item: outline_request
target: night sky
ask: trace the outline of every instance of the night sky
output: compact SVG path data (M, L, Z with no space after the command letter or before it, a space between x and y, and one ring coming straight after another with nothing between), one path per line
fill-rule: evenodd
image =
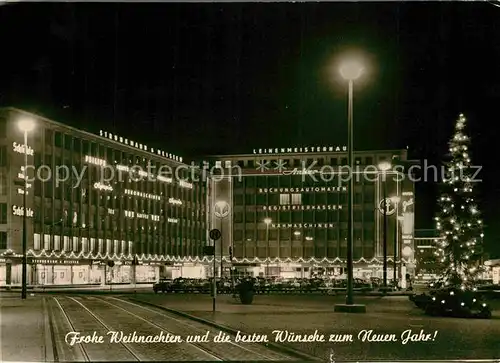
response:
M341 55L353 49L363 53L367 63L367 73L355 88L354 120L356 149L408 148L410 158L436 163L443 157L458 114L463 111L470 125L472 162L483 166L480 204L487 226L486 241L493 256L500 255L500 222L500 189L497 185L497 135L500 130L498 115L500 99L500 7L488 2L364 3L144 4L6 4L0 7L0 105L19 107L91 132L105 129L188 158L213 153L250 153L253 148L346 144L346 87L331 71ZM417 188L417 228L432 228L436 189L433 183L418 183Z

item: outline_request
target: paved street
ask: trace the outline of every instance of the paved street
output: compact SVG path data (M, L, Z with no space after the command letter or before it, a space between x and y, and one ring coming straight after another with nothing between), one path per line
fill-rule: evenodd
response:
M331 357L338 361L349 360L457 359L500 358L500 301L494 302L494 319L486 320L428 317L424 315L409 302L407 297L357 297L355 302L367 304L367 314L345 314L333 312L334 303L343 302L343 298L338 296L256 296L253 305L243 305L227 295L217 297L217 313L212 314L212 301L209 295L187 294L156 294L144 293L116 295L110 294L36 294L25 301L20 300L18 294L0 294L1 314L1 361L41 361L164 360L199 361L236 360L240 361L297 360L297 353L253 342L236 342L233 334L230 343L213 343L213 337L226 326L244 334L266 334L270 342L274 342L273 330L285 330L299 334L325 334L325 342L280 343L275 345L282 348L290 347L308 354L298 360L303 361L310 356L329 362ZM361 342L358 338L359 331L372 329L377 334L395 334L396 342ZM409 328L419 336L421 330L430 335L427 342L419 341L402 344L401 333ZM207 325L137 301L165 307L213 322L222 328ZM188 336L197 335L202 337L209 331L209 341L186 342ZM125 339L111 341L110 331L123 332ZM353 336L352 342L328 342L331 333L337 341ZM90 343L78 344L78 339L87 334ZM82 333L81 337L67 334L73 331ZM138 342L139 337L158 340Z
M208 296L192 295L188 297L177 295L144 295L139 298L175 309L250 333L258 332L271 335L272 331L276 329L288 330L298 333L312 333L316 330L325 334L353 334L354 342L336 343L291 343L292 346L327 361L332 353L337 360L377 360L428 359L459 359L500 358L500 301L492 302L494 309L493 318L489 320L436 317L427 317L409 301L407 297L357 297L355 302L367 304L367 314L346 314L333 312L334 303L343 303L343 296L256 296L253 305L247 306L235 302L229 297L220 297L221 302L215 315L211 311L211 300ZM399 342L361 342L356 339L359 332L366 329L373 329L376 333L396 334ZM419 333L421 329L433 335L437 330L436 340L425 342L411 342L401 345L400 334L409 328L415 333Z
M231 342L215 344L212 339L219 333L218 329L173 315L167 312L123 299L118 296L86 295L55 295L51 296L41 295L30 296L26 301L21 301L17 294L0 298L2 319L1 361L254 361L303 361L304 354L297 356L256 343L238 342L233 337Z

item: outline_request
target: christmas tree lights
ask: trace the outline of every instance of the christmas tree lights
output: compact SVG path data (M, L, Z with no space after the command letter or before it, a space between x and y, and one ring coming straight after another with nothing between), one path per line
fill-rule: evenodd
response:
M442 264L442 272L444 280L450 285L458 285L463 288L474 283L474 281L482 271L481 260L482 254L483 226L477 204L475 203L474 196L476 185L473 179L476 170L472 167L469 152L469 139L465 133L466 119L464 115L460 114L455 126L455 132L449 143L449 157L444 165L445 169L443 179L440 184L440 196L438 200L439 212L435 218L436 226L441 238L437 244L437 255Z

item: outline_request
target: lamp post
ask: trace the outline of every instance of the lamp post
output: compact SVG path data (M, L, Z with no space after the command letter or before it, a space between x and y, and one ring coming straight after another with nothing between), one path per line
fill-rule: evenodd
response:
M264 223L266 224L266 235L267 253L267 259L266 276L267 278L269 274L269 270L270 252L269 233L269 227L272 222L272 219L268 217L264 219Z
M27 227L27 189L28 177L27 173L28 159L28 145L27 141L28 137L28 133L33 130L35 126L33 121L29 119L23 119L18 123L19 129L24 133L24 170L23 174L24 178L23 193L23 206L22 227L23 231L22 244L22 287L21 298L26 300L27 294Z
M397 272L397 264L396 260L398 256L398 227L399 219L398 221L399 213L399 207L400 197L398 196L394 196L390 198L392 199L391 200L395 205L396 207L394 233L394 244L393 271L393 279L395 286L397 286L396 282L398 277Z
M386 176L386 172L393 166L388 162L381 162L378 166L380 171L382 172L383 178L383 285L384 289L387 289L387 229L387 213L388 205Z
M357 61L351 60L344 63L340 68L340 73L343 78L348 81L348 160L349 174L348 195L348 217L347 260L347 286L346 305L336 305L335 310L341 312L358 312L365 311L365 307L361 306L353 308L354 303L353 298L353 192L354 184L352 175L352 171L354 167L353 144L353 82L360 77L364 69L362 65Z

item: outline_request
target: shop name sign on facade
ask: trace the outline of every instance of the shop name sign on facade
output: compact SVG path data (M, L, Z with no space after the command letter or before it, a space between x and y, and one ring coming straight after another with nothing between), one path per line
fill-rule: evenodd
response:
M13 142L13 151L17 153L26 154L30 156L33 156L34 154L34 149L29 146L26 147L28 148L25 148L25 145L23 144L19 144L15 142Z
M21 172L19 172L17 176L18 178L23 180L23 182L26 178L25 174L24 173L24 166L21 166ZM24 188L17 188L17 193L23 195L24 193ZM32 184L26 182L26 189L28 189L32 187ZM26 191L27 196L29 193L29 191Z
M283 223L279 224L271 224L272 229L273 228L335 228L335 225L332 223Z
M302 188L260 188L258 189L258 193L293 193L314 192L334 192L347 191L347 187L308 187L304 188L300 187Z
M342 205L272 205L270 206L264 206L262 207L264 211L287 211L294 210L298 211L319 210L340 210L342 209Z
M155 149L144 144L139 143L108 132L106 131L100 130L99 135L106 138L138 149L171 159L182 163L182 158L172 154L159 149Z
M347 151L347 146L321 146L323 147L317 146L319 147L305 147L283 148L265 148L253 149L253 154L275 154L296 153L308 153L331 152L343 152Z
M160 221L160 216L158 215L154 215L148 214L125 210L124 213L125 217L130 218L145 219L147 220Z
M413 205L414 203L414 202L413 198L410 199L406 201L403 201L403 213L407 212L407 208Z
M76 265L81 264L85 264L88 262L85 260L67 260L49 259L33 259L30 261L34 264L54 264L52 265L63 264Z
M21 207L14 205L12 207L12 214L16 216L23 216L24 214L24 207ZM29 217L33 217L34 215L34 211L30 208L28 208L27 211L26 216Z

